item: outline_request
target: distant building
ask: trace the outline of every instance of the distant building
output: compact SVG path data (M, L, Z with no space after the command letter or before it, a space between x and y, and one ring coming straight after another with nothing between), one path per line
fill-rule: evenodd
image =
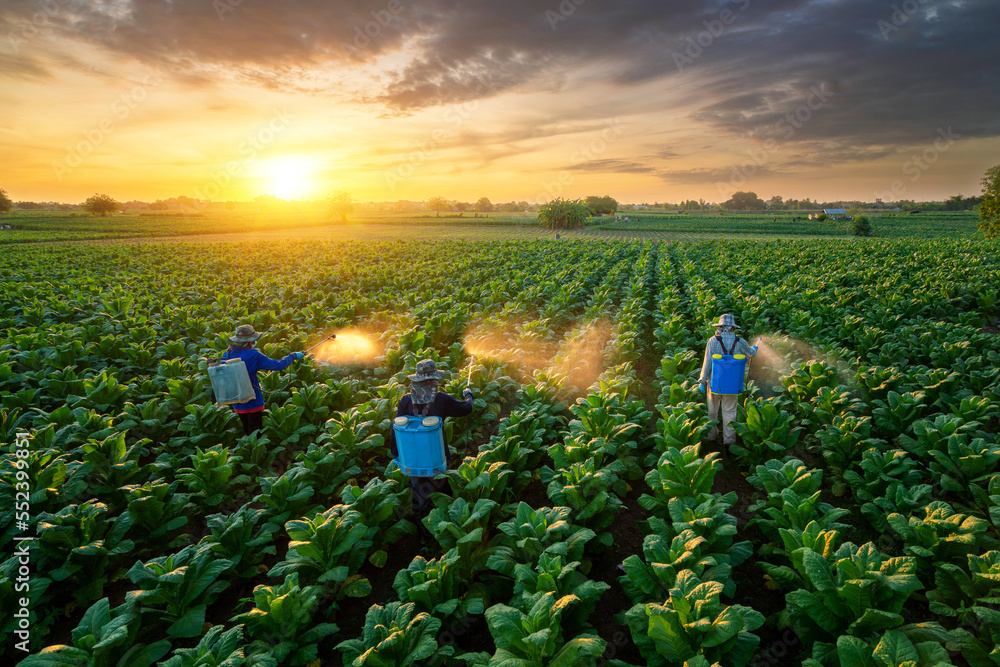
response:
M847 213L845 209L824 209L824 213L826 214L828 218L836 219L843 218L847 218Z

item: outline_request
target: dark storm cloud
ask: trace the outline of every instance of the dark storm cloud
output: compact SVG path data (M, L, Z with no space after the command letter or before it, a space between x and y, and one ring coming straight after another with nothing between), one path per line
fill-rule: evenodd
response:
M562 90L598 79L615 84L624 98L639 85L660 84L664 107L693 108L690 120L729 136L784 142L829 142L848 154L871 147L926 143L944 126L965 138L1000 136L1000 4L994 0L717 0L706 3L666 2L662 0L588 1L466 0L310 0L280 3L258 0L173 0L34 1L12 0L0 7L0 35L17 32L43 5L57 8L45 16L46 29L147 61L186 65L194 81L216 67L269 89L323 93L321 80L313 80L309 72L332 71L344 63L363 63L406 46L407 60L382 73L366 100L379 102L391 113L407 113L430 106L482 99L510 90ZM9 64L0 75L11 75Z

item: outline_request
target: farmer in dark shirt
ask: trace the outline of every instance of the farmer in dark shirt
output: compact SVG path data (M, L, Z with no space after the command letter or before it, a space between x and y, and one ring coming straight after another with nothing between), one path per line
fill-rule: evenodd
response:
M473 411L473 396L469 387L463 391L464 403L438 390L438 382L446 376L445 372L437 370L435 362L429 359L419 361L416 367L416 374L407 376L411 382L410 393L404 396L398 404L396 416L417 416L421 417L434 416L442 418L468 416ZM430 493L445 489L446 480L436 480L431 477L411 477L412 499L412 506L421 539L426 541L427 533L422 521L430 509ZM389 445L393 459L398 458L394 429L390 428ZM445 441L446 463L447 467L451 467L447 441Z
M233 405L234 410L240 418L246 435L261 429L264 406L262 392L257 375L258 370L268 371L285 369L295 361L304 358L303 352L294 352L279 360L271 359L255 348L255 344L262 334L254 331L252 325L242 325L237 327L235 334L230 337L231 346L223 356L224 359L241 359L245 364L256 396L248 402Z

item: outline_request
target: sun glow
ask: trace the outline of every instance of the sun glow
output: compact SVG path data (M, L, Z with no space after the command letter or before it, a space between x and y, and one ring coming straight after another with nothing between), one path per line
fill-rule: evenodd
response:
M300 199L315 193L314 172L315 168L307 158L296 156L269 159L262 166L260 174L262 192L287 200Z

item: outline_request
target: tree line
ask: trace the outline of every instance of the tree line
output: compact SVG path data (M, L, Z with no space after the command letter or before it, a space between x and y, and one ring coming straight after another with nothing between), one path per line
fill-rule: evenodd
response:
M1000 164L986 171L982 180L983 191L982 196L965 197L956 195L943 202L930 202L920 205L924 210L979 210L981 222L980 228L990 239L1000 234ZM581 200L565 200L560 198L538 207L538 219L541 224L556 229L582 227L591 217L616 214L620 207L614 197L593 195ZM759 210L794 210L802 208L846 208L843 201L833 205L813 203L808 199L786 201L776 195L766 202L753 191L738 191L718 207L724 210L740 211ZM457 210L463 212L471 208L477 213L530 211L531 205L526 201L495 205L486 197L482 197L474 203L450 201L439 195L427 200L425 205L439 216L442 210ZM103 216L123 210L126 205L105 194L95 194L81 204L81 208L93 215ZM337 216L344 222L357 205L349 190L339 190L328 195L326 201L331 216ZM714 206L703 201L687 200L678 207L664 205L665 208L701 210ZM4 189L0 188L0 214L8 214L16 206ZM17 207L26 210L38 207L31 202L18 202ZM899 208L911 208L916 206L915 202L895 202ZM162 200L148 206L152 210L166 209L167 205L157 206ZM872 206L862 202L850 202L850 206ZM257 200L268 198L281 201L270 195L260 195ZM201 203L183 196L188 202Z

